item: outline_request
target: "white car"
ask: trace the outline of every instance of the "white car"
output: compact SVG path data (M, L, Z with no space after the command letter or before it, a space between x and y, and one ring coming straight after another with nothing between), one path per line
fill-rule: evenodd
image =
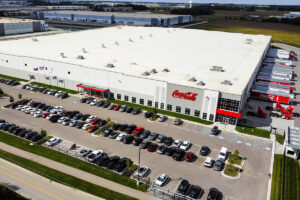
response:
M56 144L61 141L61 139L57 137L54 137L52 138L45 143L47 146L52 146Z
M76 126L77 120L71 119L70 123L69 124L70 127L72 127Z
M46 117L47 121L48 120L53 116L56 114L51 114Z
M125 133L120 133L116 138L117 141L121 141L126 135Z
M58 97L62 92L63 94L63 91L59 91L55 93L55 97Z
M33 108L29 108L24 111L26 114L30 114L34 109L35 112L35 109Z
M62 123L62 125L67 126L68 126L71 120L68 118L66 118Z
M210 157L206 157L204 164L205 167L207 167L211 168L213 166L214 160Z
M164 174L162 174L158 177L157 178L155 181L155 184L162 187L167 181L169 178L166 174L162 173Z
M163 115L159 115L159 117L157 119L158 122L163 122L167 120L167 116Z
M175 140L171 146L172 147L179 148L182 143L180 140Z
M93 162L100 157L102 157L100 156L104 153L103 152L102 150L93 150L95 151L91 151L93 152L87 157L88 161Z
M20 110L24 112L25 112L26 109L31 108L30 106L23 106Z
M91 106L95 106L99 101L95 99L90 103Z
M222 147L218 155L218 159L224 160L225 162L227 155L227 148L226 147Z
M37 118L41 117L43 114L43 112L41 111L36 111L33 116Z
M19 111L25 106L22 105L18 105L15 109Z
M33 108L30 112L31 115L35 115L33 114L38 111L36 108Z
M93 119L97 117L98 116L91 116L87 118L86 121L87 122L89 122L90 123Z
M147 174L151 171L150 170L148 167L144 166L143 166L139 168L138 168L136 172L136 175L140 177L145 177L143 176L149 175Z
M191 142L186 140L187 141L183 141L179 148L186 151L190 146L191 144Z
M67 117L60 117L57 122L60 123L64 122L65 119L67 119Z
M84 124L82 128L84 130L86 130L92 125L88 124Z

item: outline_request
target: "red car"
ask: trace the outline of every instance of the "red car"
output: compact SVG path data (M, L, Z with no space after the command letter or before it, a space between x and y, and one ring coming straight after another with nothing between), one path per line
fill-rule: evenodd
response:
M99 118L95 118L89 123L92 125L94 125L98 123L101 119Z
M139 136L141 133L142 132L144 131L144 127L138 127L132 131L132 134L136 136Z
M45 118L48 116L49 116L50 113L48 112L46 112L40 117Z
M120 109L121 105L120 104L116 104L118 105L115 105L113 109L116 111L118 111Z
M87 131L90 133L94 132L95 131L99 128L99 126L93 125L89 127Z
M195 156L193 152L187 152L184 158L185 161L190 162L193 160L194 156Z
M152 152L153 152L157 149L158 145L155 143L150 143L147 148L147 151Z

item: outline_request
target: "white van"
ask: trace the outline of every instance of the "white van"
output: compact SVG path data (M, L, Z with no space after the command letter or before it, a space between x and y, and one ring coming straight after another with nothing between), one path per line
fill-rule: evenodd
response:
M227 156L227 148L223 147L222 147L219 153L218 158L225 161Z

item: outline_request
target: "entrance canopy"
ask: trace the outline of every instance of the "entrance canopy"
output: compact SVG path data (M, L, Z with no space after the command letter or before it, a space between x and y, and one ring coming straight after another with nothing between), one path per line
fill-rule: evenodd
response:
M85 89L99 92L104 93L110 91L108 89L104 89L95 87L82 84L79 84L75 86L81 88Z

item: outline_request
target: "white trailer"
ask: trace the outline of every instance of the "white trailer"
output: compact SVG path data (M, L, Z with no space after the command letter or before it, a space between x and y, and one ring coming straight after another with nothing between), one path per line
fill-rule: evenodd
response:
M264 64L274 64L279 65L290 66L292 65L292 61L279 59L275 58L268 58L268 57L264 60Z
M282 53L270 51L267 52L267 57L274 58L285 59L289 59L289 54Z

